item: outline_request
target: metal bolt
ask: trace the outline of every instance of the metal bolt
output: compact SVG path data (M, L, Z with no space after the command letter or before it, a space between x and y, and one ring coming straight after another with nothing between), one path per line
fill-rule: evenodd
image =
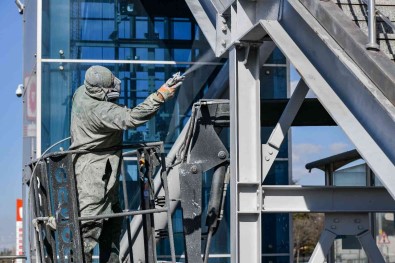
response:
M339 219L335 218L334 221L336 223L340 222L339 221Z
M270 161L270 157L269 156L265 156L265 160L268 161Z
M221 30L224 32L228 30L226 29L228 29L226 25L223 25L221 28Z
M59 50L59 53L61 56L64 55L64 51L63 50Z
M359 225L358 228L360 230L364 229L365 228L361 225Z
M62 71L64 70L64 68L61 64L61 66L59 66L59 70Z
M273 151L271 150L267 153L269 153L269 155L273 155Z
M191 167L191 172L195 174L199 171L198 170L197 165L196 167L195 165Z
M225 159L226 157L226 153L223 151L221 151L218 153L218 157L221 159Z
M335 225L331 225L331 229L336 229L336 226Z
M226 46L226 41L224 40L222 40L221 43L223 46Z
M362 221L359 219L355 219L354 222L356 223L360 223Z

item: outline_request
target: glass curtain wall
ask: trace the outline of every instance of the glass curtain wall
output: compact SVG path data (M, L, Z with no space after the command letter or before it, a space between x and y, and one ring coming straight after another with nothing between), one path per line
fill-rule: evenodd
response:
M290 262L290 237L289 214L262 214L262 263L285 263ZM288 71L289 67L286 58L277 47L260 70L261 100L267 100L286 99L288 96ZM289 171L288 167L289 163L288 154L288 141L286 136L284 141L281 146L279 153L272 167L263 183L267 185L289 185ZM262 127L261 132L261 139L262 143L266 143L274 127Z
M163 9L155 5L161 1L81 1L77 0L59 1L44 0L43 4L42 79L42 119L41 130L42 150L59 140L69 136L70 110L72 94L83 83L85 71L92 65L100 64L109 68L122 82L122 95L118 103L134 107L157 89L174 73L178 71L185 72L189 66L187 62L196 61L204 50L209 50L184 1L171 1L172 5L159 4ZM135 130L126 131L124 139L125 142L162 140L168 143L174 142L188 114L188 109L192 102L202 96L203 87L208 83L216 66L206 68L207 77L192 81L192 86L180 92L177 98L164 105L159 114L148 123ZM167 14L169 9L176 9L178 16L170 18Z
M216 59L183 0L158 1L68 0L42 0L42 51L41 122L40 127L41 149L42 153L52 144L69 136L71 103L74 91L83 83L86 70L93 65L102 65L109 68L122 82L122 92L119 103L128 107L133 107L140 103L150 94L154 92L173 74L178 71L184 72L189 68L189 74L183 86L173 99L165 104L154 118L144 125L124 133L124 143L147 141L164 141L166 150L170 148L189 118L191 105L203 96L223 62ZM130 209L136 209L139 205L139 191L136 160L132 158L125 159L126 173L125 179L128 185ZM181 211L177 210L173 217L174 228L176 233L176 245L179 258L183 253L183 245ZM215 253L229 254L229 242L220 242L213 239L213 249ZM169 257L168 241L164 240L158 245L158 256L164 258ZM207 173L204 179L204 194L208 195L211 182L211 174ZM219 62L215 64L208 64L203 67L193 66L190 62L197 62L201 57L210 62ZM219 232L229 241L229 229L228 224L224 223ZM52 150L57 151L59 147L68 148L70 142L65 142Z
M38 94L41 98L41 122L37 130L41 140L41 152L45 151L50 145L69 136L71 103L73 93L83 82L86 70L93 65L102 65L108 67L122 82L122 92L119 103L128 107L134 107L162 85L173 73L193 68L176 97L165 105L155 117L145 125L133 130L129 130L124 133L124 143L131 143L139 141L164 141L167 151L179 134L189 117L191 104L203 96L224 61L215 59L208 44L196 24L184 0L152 1L134 0L42 0L42 49L41 80L42 84ZM289 217L285 214L263 215L263 262L289 262ZM261 70L261 89L262 99L278 99L287 97L287 63L280 51L275 50L272 55ZM221 262L230 262L229 201L227 199L224 218L219 229L212 242L210 263ZM286 140L265 182L269 184L288 184L288 143ZM139 202L139 192L136 163L136 159L130 158L125 161L127 174L123 179L127 180L131 209L137 209ZM181 211L179 208L173 215L173 223L178 258L182 262L183 246ZM203 179L203 203L207 205L210 190L212 174L206 173ZM170 253L167 239L162 239L158 246L158 258L167 259ZM192 66L191 62L196 62L202 57L211 62L219 62L215 65L208 64L203 67ZM273 127L262 127L262 142L266 141ZM67 141L52 150L57 151L60 147L69 148ZM229 138L226 133L223 138Z

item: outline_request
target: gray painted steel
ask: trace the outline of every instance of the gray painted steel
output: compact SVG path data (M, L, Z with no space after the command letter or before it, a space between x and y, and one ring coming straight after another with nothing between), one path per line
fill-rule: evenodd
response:
M260 116L259 59L259 48L253 47L249 48L248 56L246 56L247 48L237 47L233 47L230 52L230 107L231 111L230 126L230 134L231 178L230 182L231 192L231 262L261 262L261 213L259 208L261 207L261 167ZM254 242L246 242L246 240L254 240Z
M371 99L367 93L365 97L360 94L355 94L350 90L346 91L344 85L337 88L343 88L344 92L349 92L352 94L342 94L341 99L335 92L329 84L298 47L280 24L275 21L262 21L262 25L267 31L275 42L283 52L290 60L302 76L306 83L315 93L322 104L327 110L332 117L344 131L356 147L362 156L394 197L395 195L395 168L390 158L376 142L371 135L366 129L367 121L371 121L370 125L375 127L376 133L378 128L381 124L381 143L385 144L384 138L388 138L387 144L391 142L392 132L384 131L395 124L393 121L389 120L381 122L379 118L384 116L374 116L377 118L372 120L372 116L366 116L372 114L373 108L368 114L365 110L370 104L362 104L361 99ZM350 96L358 96L360 100L358 102L361 112L365 112L366 118L362 124L350 110L349 106L357 107L357 101L353 104L351 104ZM387 149L393 156L394 149ZM338 74L334 77L341 78L340 74ZM333 67L335 65L329 64Z
M337 235L334 233L330 231L325 229L322 233L320 237L319 241L314 250L313 253L310 258L309 263L324 263L327 255Z
M138 262L138 260L144 260L144 241L143 237L141 216L134 216L130 225L131 231L131 237L133 241L133 247L132 247L134 262ZM204 98L222 98L222 96L226 96L228 84L227 79L229 65L225 64L216 77ZM174 212L178 204L180 196L179 165L177 165L168 171L167 177L168 179L169 195L169 199L174 201L170 203L170 210ZM167 167L172 166L175 161L176 155L182 142L183 142L190 122L187 123L169 152L166 159L166 163ZM128 254L128 239L126 234L122 237L120 251L120 258L124 261L128 262L129 259ZM158 229L162 229L166 228L168 220L166 214L155 214L155 227ZM160 196L164 196L164 191L161 184L160 176L156 176L154 180L155 192Z
M186 0L216 55L225 55L229 51L229 73L231 108L231 246L232 262L261 262L261 256L261 178L261 162L259 80L259 46L270 37L297 69L307 86L313 90L324 107L355 145L358 151L388 190L390 195L383 189L335 189L319 190L334 202L324 205L325 197L317 198L317 193L306 192L299 196L291 196L292 188L284 188L276 198L298 200L298 206L284 207L283 213L296 208L306 211L316 210L320 211L365 212L377 209L394 210L393 200L390 196L395 197L395 139L392 135L395 128L395 90L395 66L384 54L366 51L367 37L331 2L304 0L265 1L261 0L253 1L242 0L236 1L205 0L197 1ZM346 232L336 232L326 229L321 239L312 259L315 263L323 260L335 236ZM371 259L381 263L377 249L365 234L369 227L364 225L360 230L352 233L358 237ZM289 119L285 124L274 131L271 147L278 148L289 125ZM265 193L264 204L265 211L275 210L268 205L281 203ZM139 224L137 219L132 226L137 234ZM349 223L339 227L348 230L353 224ZM174 189L174 196L179 196L179 189ZM290 111L293 115L299 107L295 107ZM216 9L216 22L213 22L213 14ZM308 197L315 200L307 204ZM161 224L165 224L165 219L160 219ZM338 216L346 218L347 214ZM377 201L380 205L373 205Z
M395 21L395 2L388 0L376 0L376 17L377 41L380 46L380 50L388 57L394 61L395 43L394 38L395 28L395 24L391 21ZM368 13L367 6L368 0L363 0L359 1L355 0L332 0L346 15L349 19L355 23L367 36L368 34L368 23L367 19Z
M365 46L368 41L367 36L340 10L333 2L309 0L300 0L300 1L339 44L347 53L363 70L372 80L389 100L393 103L395 103L395 65L383 52L371 52L366 50ZM290 18L291 14L286 14L284 18ZM289 1L293 3L297 1Z
M384 260L369 229L370 227L369 213L350 213L346 214L334 213L328 213L325 217L324 231L322 233L318 243L309 261L311 263L325 262L325 257L330 251L331 246L334 240L337 236L344 235L353 236L357 237L371 262L380 263L384 263Z
M208 42L212 49L213 50L215 50L215 45L216 41L215 37L216 35L216 31L209 17L198 0L186 0L186 2L191 11L199 25L199 26Z
M197 164L182 163L180 166L180 185L181 191L180 195L183 218L183 228L185 244L185 254L187 263L202 263L203 261L201 255L201 231L202 197L202 174L203 170L201 165Z
M262 196L263 201L262 212L267 213L306 212L320 212L318 213L339 212L347 213L356 212L395 212L395 201L385 188L379 187L312 187L290 186L262 186L263 195Z
M277 28L270 35L299 71L306 82L332 117L345 132L365 160L391 193L395 197L395 179L393 175L395 170L395 139L392 135L395 128L394 107L369 80L338 45L303 7L298 1L289 0L292 6L286 5L285 11L286 15L281 23L277 25L266 23L269 27Z
M304 81L300 80L291 98L283 112L281 116L279 121L273 130L266 144L262 145L262 153L263 157L262 164L262 181L264 181L278 154L281 145L284 139L302 104L304 99L308 92L308 87Z
M366 253L368 257L371 262L384 263L386 262L376 244L376 241L373 239L372 234L369 230L358 235L357 236L358 239Z

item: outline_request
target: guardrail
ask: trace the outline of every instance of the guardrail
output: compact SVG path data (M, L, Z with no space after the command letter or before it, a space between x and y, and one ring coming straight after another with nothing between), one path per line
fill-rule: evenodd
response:
M169 224L167 228L172 262L175 262L175 252L171 213L163 142L146 143L122 145L105 149L75 150L62 151L46 154L29 164L32 170L30 181L30 196L33 200L28 209L32 209L32 221L35 228L36 242L35 246L39 255L38 262L67 262L73 258L74 262L82 260L82 248L79 223L83 221L121 217L126 217L127 225L130 258L132 256L131 248L133 244L130 235L130 216L142 215L148 226L147 237L148 242L145 247L146 253L149 257L148 261L156 257L154 238L155 231L152 226L153 214L167 212ZM74 167L72 156L87 153L115 151L124 149L136 149L136 150L124 153L123 157L134 155L138 158L138 172L140 179L140 188L142 193L140 210L130 211L129 206L123 159L121 173L123 177L122 183L125 207L122 212L92 216L79 217L78 212L78 202L76 194ZM151 188L151 180L157 166L161 168L160 174L165 192L164 199L160 208L154 207L154 195ZM57 233L56 237L52 237L52 233Z
M380 48L378 44L377 43L377 34L376 19L376 15L377 15L390 27L391 27L395 34L395 24L387 17L380 11L376 9L376 1L374 0L362 0L362 2L368 6L368 32L369 42L366 46L367 49L372 50L379 50Z
M0 260L10 259L12 260L17 259L21 259L25 260L28 258L24 255L9 255L5 256L0 256Z

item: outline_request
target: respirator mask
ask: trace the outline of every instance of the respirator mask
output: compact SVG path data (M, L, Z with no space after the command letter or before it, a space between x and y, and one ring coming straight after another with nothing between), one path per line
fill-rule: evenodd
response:
M106 100L112 102L116 102L120 96L121 84L121 80L117 79L119 78L114 77L113 82L113 83L112 87L107 90L109 90L106 95Z

